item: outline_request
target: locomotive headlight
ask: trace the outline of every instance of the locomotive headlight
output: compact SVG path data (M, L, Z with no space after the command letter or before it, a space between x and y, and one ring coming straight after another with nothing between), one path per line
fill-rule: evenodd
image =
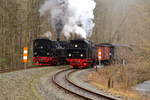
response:
M42 49L43 49L43 46L39 47Z
M47 55L50 55L48 52Z
M111 53L109 53L109 56L111 56Z
M69 54L69 57L71 57L71 54Z
M83 54L79 55L82 57L83 57Z
M37 52L34 52L34 55L37 55Z
M75 46L76 47L78 47L77 43Z

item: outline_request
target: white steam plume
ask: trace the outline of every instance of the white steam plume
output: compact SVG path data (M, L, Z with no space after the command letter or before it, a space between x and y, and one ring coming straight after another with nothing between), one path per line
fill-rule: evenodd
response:
M52 25L55 30L57 34L58 37L62 33L67 37L69 37L71 33L72 34L76 34L80 35L84 38L90 37L92 34L93 27L96 25L93 22L94 16L93 12L95 8L96 4L94 1L95 0L46 0L44 4L41 7L39 11L42 17L44 14L49 13L51 17Z

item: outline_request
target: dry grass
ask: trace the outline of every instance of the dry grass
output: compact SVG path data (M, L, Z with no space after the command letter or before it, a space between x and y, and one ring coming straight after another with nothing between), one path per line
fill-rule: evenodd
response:
M103 68L98 70L98 72L94 72L90 73L89 77L88 78L92 84L93 84L101 89L105 90L114 94L124 96L122 97L126 97L133 98L139 100L143 100L139 94L135 91L132 90L131 87L146 80L149 80L150 78L150 72L149 67L131 67L133 68L128 67L124 68L120 66L110 66L112 67ZM101 78L96 78L99 77ZM110 84L109 82L110 80Z
M141 96L135 91L133 91L132 87L147 80L150 80L150 64L149 60L150 60L149 56L149 52L146 51L149 49L140 49L140 50L135 52L135 55L137 55L133 57L129 57L133 59L128 59L131 61L126 66L118 65L112 65L108 67L104 67L100 69L99 68L97 72L94 71L89 74L88 79L91 83L102 89L109 91L107 92L111 92L114 94L120 95L126 97L133 98L137 100L149 100ZM98 77L100 78L97 78Z
M141 100L141 98L136 91L126 90L120 89L108 88L107 86L99 84L99 83L93 81L89 82L94 85L100 89L104 90L105 91L109 92L115 95L119 95L127 99L128 98L136 99L140 99Z

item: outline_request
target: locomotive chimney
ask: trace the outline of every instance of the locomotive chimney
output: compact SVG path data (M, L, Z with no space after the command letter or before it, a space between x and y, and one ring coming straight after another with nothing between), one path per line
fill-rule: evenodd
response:
M60 38L57 38L57 41L60 41Z
M60 38L63 28L64 25L61 19L57 19L56 22L55 28L56 28L57 37L57 41L60 41Z
M57 41L60 41L60 34L57 34Z

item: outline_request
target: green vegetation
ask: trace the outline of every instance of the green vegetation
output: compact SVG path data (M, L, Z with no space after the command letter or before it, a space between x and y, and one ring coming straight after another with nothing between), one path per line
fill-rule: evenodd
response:
M5 62L6 60L7 59L0 58L0 62Z

